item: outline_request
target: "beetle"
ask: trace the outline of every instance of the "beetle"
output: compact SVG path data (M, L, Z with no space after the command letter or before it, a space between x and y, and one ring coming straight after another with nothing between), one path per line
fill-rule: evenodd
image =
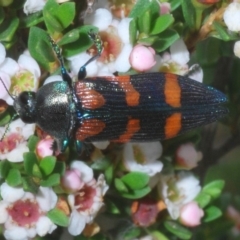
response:
M63 81L56 82L52 82L42 86L37 92L24 91L14 98L14 109L24 123L36 123L39 127L50 135L54 137L55 141L54 148L60 152L64 152L71 138L75 138L78 150L81 150L84 142L99 141L109 140L122 143L130 141L142 142L143 141L154 141L172 138L191 129L213 122L227 113L227 109L221 105L227 100L224 94L214 88L195 81L185 76L180 76L168 73L145 73L133 75L121 76L86 78L86 67L90 62L99 57L102 51L102 47L101 40L96 33L90 32L89 35L97 47L98 53L94 56L84 65L80 69L78 75L78 81L74 83L65 68L60 49L56 43L50 39L53 49L60 62Z

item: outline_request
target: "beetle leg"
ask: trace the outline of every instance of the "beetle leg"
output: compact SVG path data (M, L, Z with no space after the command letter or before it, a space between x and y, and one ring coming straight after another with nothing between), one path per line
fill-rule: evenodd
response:
M99 57L100 57L101 54L103 50L103 46L100 36L96 33L91 30L88 34L89 38L93 41L95 46L96 46L97 50L97 54L95 55L86 62L80 69L78 73L78 80L83 80L86 76L86 66L93 61Z
M63 153L66 149L67 148L69 143L69 139L55 139L51 147L52 151L53 149L54 154Z
M61 53L61 49L59 47L53 40L51 37L49 37L51 45L60 63L61 67L61 73L63 80L67 82L70 88L72 88L72 80L67 71L64 65L64 62L63 57Z

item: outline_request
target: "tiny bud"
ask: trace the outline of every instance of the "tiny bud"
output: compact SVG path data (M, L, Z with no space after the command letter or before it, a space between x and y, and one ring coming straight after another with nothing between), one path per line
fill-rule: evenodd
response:
M80 174L77 170L73 169L71 170L67 170L61 181L63 188L72 192L73 192L77 191L83 187L84 183L85 182L81 181Z
M53 143L54 140L51 138L48 138L44 139L38 142L36 149L36 154L37 152L38 157L43 158L47 156L51 156L53 155L53 151L52 147Z
M180 220L183 225L190 227L195 227L201 224L201 219L204 215L204 213L202 209L200 208L196 202L189 202L182 207L180 211Z

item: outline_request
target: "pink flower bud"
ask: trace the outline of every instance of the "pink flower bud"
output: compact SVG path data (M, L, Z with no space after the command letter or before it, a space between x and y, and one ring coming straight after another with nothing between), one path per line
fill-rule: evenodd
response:
M166 14L170 13L171 9L171 5L167 2L162 2L164 3L160 3L160 15Z
M190 227L195 227L201 224L201 219L204 215L204 213L202 209L200 208L196 202L189 202L182 207L180 211L180 220L183 225Z
M146 71L150 69L156 64L155 57L155 53L154 49L150 47L146 47L142 45L138 44L133 49L130 55L130 63L132 67L136 70L141 72Z
M77 170L73 169L71 170L67 170L61 181L63 188L72 192L73 192L77 191L83 187L84 183L81 179L80 177L80 173Z
M38 142L36 149L36 151L37 155L41 158L45 158L44 157L53 155L53 151L52 147L53 143L54 140L51 138L47 138L45 139L44 139Z
M191 143L185 143L187 144L183 144L177 149L176 154L176 162L177 166L186 169L191 169L197 166L198 162L200 161L202 157L202 153L201 152L197 152L194 145Z

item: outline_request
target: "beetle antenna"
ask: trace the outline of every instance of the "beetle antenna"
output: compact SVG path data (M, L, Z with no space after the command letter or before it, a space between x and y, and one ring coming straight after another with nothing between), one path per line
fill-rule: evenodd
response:
M67 82L70 88L72 88L72 80L67 71L64 65L64 63L63 56L62 56L60 47L56 44L54 40L49 36L50 43L60 63L61 68L61 72L63 80Z
M96 33L92 30L90 30L88 34L89 38L93 41L95 46L96 46L97 50L97 54L95 55L86 62L82 67L86 67L89 63L93 61L99 57L100 57L101 54L103 50L103 46L102 41L99 35L99 34Z
M5 89L9 95L14 101L15 99L15 98L9 91L6 86L1 77L0 76L0 81L1 81Z
M1 143L5 137L7 132L9 129L10 125L14 119L18 114L14 114L11 118L7 125L3 135L0 140Z

